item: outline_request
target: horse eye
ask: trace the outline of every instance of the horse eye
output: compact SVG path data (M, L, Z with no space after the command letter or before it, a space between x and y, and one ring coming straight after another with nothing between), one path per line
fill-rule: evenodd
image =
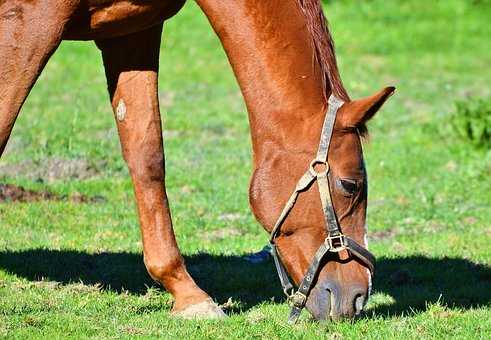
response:
M339 179L338 182L338 186L345 192L350 195L351 195L355 194L358 190L358 186L356 181L347 179Z

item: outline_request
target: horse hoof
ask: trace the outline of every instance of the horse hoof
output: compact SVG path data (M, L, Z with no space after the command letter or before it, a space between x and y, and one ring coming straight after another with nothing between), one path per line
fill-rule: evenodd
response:
M200 303L192 305L182 310L172 312L173 316L186 319L218 319L225 318L226 315L220 307L210 299L209 299Z

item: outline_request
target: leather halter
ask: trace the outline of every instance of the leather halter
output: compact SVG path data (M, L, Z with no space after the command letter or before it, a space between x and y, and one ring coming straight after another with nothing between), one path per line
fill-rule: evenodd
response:
M296 323L306 303L313 284L321 268L321 262L328 253L337 253L343 250L348 250L350 254L360 260L370 271L373 276L375 264L375 257L365 248L349 237L342 233L332 203L329 181L330 171L328 160L328 153L337 112L343 106L344 102L333 95L328 99L328 110L325 117L316 158L311 163L308 169L298 182L293 193L286 204L271 233L270 240L274 261L283 290L292 304L292 308L288 321L290 323ZM307 189L316 180L317 180L325 223L327 236L315 254L304 277L300 283L296 291L279 256L275 240L280 233L281 226L296 202L299 194ZM323 166L321 171L315 169L319 166Z

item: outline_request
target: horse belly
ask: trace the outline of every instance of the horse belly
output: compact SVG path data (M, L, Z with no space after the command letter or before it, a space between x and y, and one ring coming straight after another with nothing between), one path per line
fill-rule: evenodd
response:
M181 9L186 0L93 0L89 0L87 4L75 12L67 30L64 35L64 40L88 40L105 39L129 34L141 31L162 22L175 14Z

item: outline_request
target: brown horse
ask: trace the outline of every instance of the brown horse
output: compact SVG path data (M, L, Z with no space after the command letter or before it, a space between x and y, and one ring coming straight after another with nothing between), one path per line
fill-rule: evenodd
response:
M221 40L242 90L248 108L253 149L253 172L250 188L250 201L253 213L266 230L271 232L275 223L297 182L315 156L328 106L328 98L332 95L345 102L336 113L329 150L329 190L339 228L352 240L366 247L365 217L367 200L366 179L360 136L366 132L365 125L395 89L387 88L372 96L361 100L350 100L339 77L331 38L327 28L319 0L279 0L261 1L239 0L196 0ZM151 277L165 286L175 299L173 313L187 317L221 317L223 313L189 275L175 240L165 188L163 143L157 91L157 80L159 53L163 23L179 11L186 0L2 0L0 7L0 155L4 149L21 107L41 71L62 40L94 40L102 53L111 101L115 114L124 158L128 165L134 185L141 227L145 265ZM328 261L323 258L308 294L307 307L316 319L336 318L358 314L368 297L372 280L366 265L344 247L340 251L329 253ZM282 263L295 283L301 283L315 254L327 236L322 205L317 186L305 187L274 239Z

